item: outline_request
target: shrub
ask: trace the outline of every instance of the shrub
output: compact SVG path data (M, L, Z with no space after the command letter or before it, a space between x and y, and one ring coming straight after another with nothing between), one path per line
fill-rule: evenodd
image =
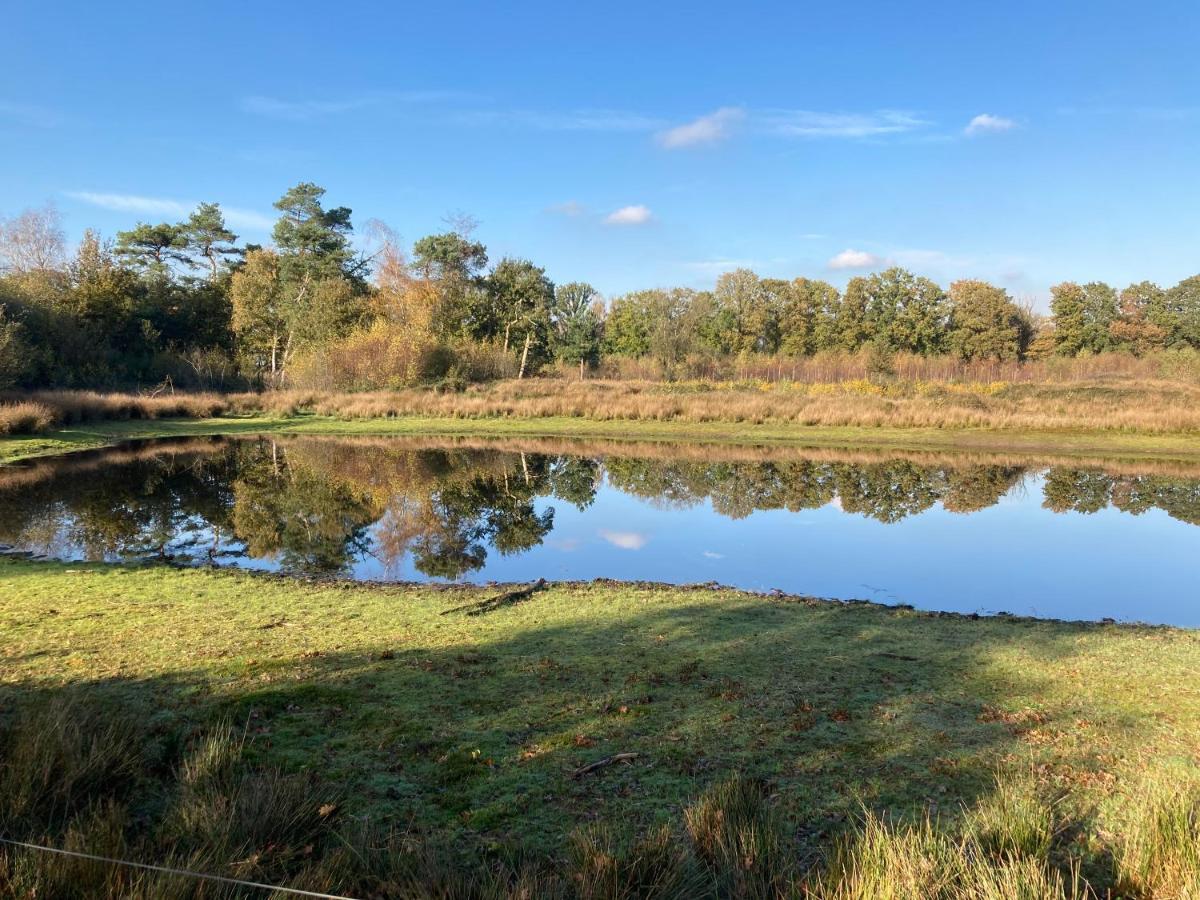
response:
M0 435L25 435L42 433L50 429L56 422L56 415L47 405L37 402L15 402L17 403L0 404Z

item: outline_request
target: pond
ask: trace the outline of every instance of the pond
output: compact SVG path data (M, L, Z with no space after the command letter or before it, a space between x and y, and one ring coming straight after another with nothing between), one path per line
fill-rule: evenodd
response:
M362 438L199 438L137 443L0 469L0 544L63 560L118 560L165 556L184 563L243 566L299 574L377 580L529 581L610 578L687 583L716 582L748 589L912 605L921 609L1200 625L1200 466L1140 463L1098 467L1076 461L916 454L893 455L679 445Z

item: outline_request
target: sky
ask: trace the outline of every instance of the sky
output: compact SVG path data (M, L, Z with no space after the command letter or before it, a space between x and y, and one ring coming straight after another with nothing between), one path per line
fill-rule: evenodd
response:
M468 213L494 261L507 255L533 259L556 282L587 280L607 295L659 285L710 286L721 271L744 266L771 277L820 277L841 285L851 276L897 263L946 284L959 277L984 277L1043 307L1049 286L1061 280L1174 283L1200 269L1200 2L1056 2L656 3L248 3L8 2L0 35L0 216L52 202L73 240L89 225L109 236L140 221L176 220L198 201L219 201L245 241L268 242L274 201L299 180L327 187L326 203L352 207L356 225L381 220L410 242Z

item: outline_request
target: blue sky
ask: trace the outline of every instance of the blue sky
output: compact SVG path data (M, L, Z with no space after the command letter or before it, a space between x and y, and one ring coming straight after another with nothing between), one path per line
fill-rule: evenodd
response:
M1043 298L1049 285L1063 279L1173 282L1200 271L1200 5L1194 2L822 3L227 4L52 3L9 0L0 48L0 215L52 200L75 238L89 224L110 235L140 219L160 220L203 199L220 201L246 240L265 241L274 200L295 181L311 180L328 187L328 202L354 208L356 224L380 218L409 241L436 230L454 210L473 214L494 258L521 254L545 266L555 281L586 279L607 294L668 283L706 286L724 269L746 264L764 275L824 277L836 282L894 261L944 282L963 275L990 278L1020 296Z

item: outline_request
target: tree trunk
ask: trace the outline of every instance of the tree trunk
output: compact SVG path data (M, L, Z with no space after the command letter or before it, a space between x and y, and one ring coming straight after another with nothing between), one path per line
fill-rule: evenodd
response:
M531 333L527 333L525 338L524 347L522 354L520 367L518 377L518 379L523 379L526 369L528 355L532 337Z
M585 361L581 356L580 363L580 381L584 380L584 373Z

